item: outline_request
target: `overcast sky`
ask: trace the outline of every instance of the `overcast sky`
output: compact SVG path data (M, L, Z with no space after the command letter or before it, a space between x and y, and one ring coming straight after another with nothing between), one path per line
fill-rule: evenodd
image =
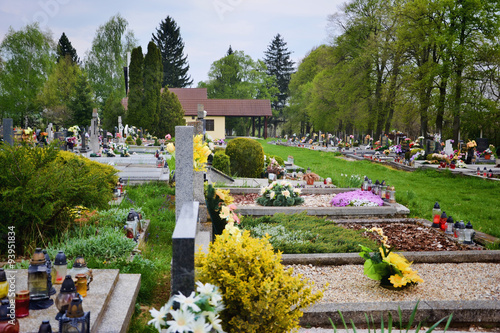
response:
M132 0L111 1L107 0L1 0L0 5L0 38L3 39L10 26L15 30L23 28L26 24L39 21L42 29L50 29L56 42L64 31L81 59L85 59L85 53L89 50L97 28L118 13L126 19L143 49L147 51L147 45L160 22L169 15L175 20L180 29L190 67L189 75L194 79L193 87L200 81L206 80L211 63L223 57L230 44L234 50L241 50L255 60L264 58L264 52L276 34L282 35L295 62L301 59L313 48L329 41L326 29L328 15L338 12L344 0L192 0L148 0L144 1Z

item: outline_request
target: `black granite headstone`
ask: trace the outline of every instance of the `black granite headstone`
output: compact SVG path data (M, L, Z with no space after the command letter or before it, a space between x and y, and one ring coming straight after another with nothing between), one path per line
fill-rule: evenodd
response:
M489 145L488 139L486 138L477 138L476 140L477 146L476 148L478 152L481 152L487 149L488 149Z
M14 143L13 121L13 119L11 118L4 118L3 121L3 138L4 142L8 143L11 145L15 144Z

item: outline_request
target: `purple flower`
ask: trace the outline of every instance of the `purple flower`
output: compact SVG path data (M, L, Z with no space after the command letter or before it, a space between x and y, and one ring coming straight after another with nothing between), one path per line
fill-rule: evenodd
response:
M379 196L375 195L371 192L367 191L355 190L357 191L353 191L345 192L338 194L330 201L331 205L335 207L354 206L383 206L384 202Z

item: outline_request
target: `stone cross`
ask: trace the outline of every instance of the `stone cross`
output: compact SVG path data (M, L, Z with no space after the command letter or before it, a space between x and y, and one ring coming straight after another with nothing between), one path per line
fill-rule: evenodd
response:
M47 143L51 143L53 141L54 137L53 128L53 124L51 123L50 122L46 130L47 134L48 134L47 139Z
M120 116L118 116L118 131L120 135L119 141L120 143L124 142L123 134L123 130L124 128L122 124L122 117Z
M90 139L90 148L92 152L92 153L97 154L99 151L99 139L98 134L99 136L98 122L98 118L97 109L93 109L91 124L89 131Z
M175 170L176 196L176 224L179 218L181 209L185 203L192 202L194 198L193 193L194 174L193 169L193 140L194 128L191 126L175 126L176 150L176 166Z
M15 144L14 143L13 121L13 119L11 118L4 118L3 121L3 138L5 143L9 143L11 145Z

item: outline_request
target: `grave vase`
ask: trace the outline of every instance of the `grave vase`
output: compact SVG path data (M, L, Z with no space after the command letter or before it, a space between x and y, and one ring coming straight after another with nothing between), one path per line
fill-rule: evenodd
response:
M491 156L491 154L485 154L484 157L486 160L490 160Z

